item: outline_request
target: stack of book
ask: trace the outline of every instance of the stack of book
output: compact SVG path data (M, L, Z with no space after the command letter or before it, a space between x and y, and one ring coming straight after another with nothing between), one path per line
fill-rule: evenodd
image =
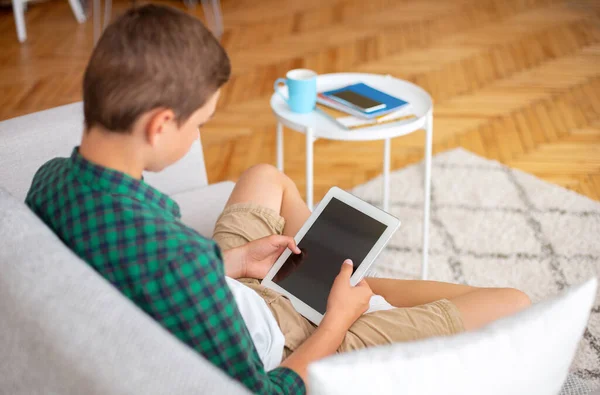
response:
M350 130L409 120L416 117L410 104L396 97L392 96L363 83L357 83L334 90L318 93L316 109L328 116L342 127Z

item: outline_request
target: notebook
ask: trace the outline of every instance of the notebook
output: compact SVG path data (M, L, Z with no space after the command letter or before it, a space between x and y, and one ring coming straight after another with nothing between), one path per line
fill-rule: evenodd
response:
M317 102L316 110L327 116L342 127L349 130L355 130L385 124L411 120L416 118L410 106L406 106L394 112L382 115L376 118L371 119L367 119L350 115L348 113L331 108Z
M409 104L405 101L362 83L357 83L337 89L319 93L317 99L318 102L322 104L338 110L346 112L355 116L370 119L374 119L386 114L394 112ZM344 91L350 91L385 105L384 108L370 112L366 112L357 107L351 105L347 105L339 101L334 95Z

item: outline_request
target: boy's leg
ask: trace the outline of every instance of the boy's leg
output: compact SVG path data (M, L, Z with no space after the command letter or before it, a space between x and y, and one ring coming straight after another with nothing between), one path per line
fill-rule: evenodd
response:
M261 164L252 167L243 173L237 183L227 203L225 208L237 204L252 203L270 209L285 218L285 225L283 230L283 234L289 236L295 236L310 215L310 211L301 197L297 187L291 179L271 165Z
M528 306L530 302L526 295L514 289L495 289L481 288L431 281L367 278L368 282L375 294L381 295L393 305L405 308L378 312L364 315L350 330L342 351L395 341L400 341L453 333L461 330L477 328L501 317L511 314ZM253 239L278 233L294 236L310 215L310 213L295 185L288 177L270 165L256 165L242 174L226 206L225 210L249 204L259 206L283 217L285 224L281 229L274 229L279 225L271 221L264 230L252 232L254 236L245 241L242 236L235 240L227 240L227 237L219 237L221 245L227 244L230 249ZM397 336L399 321L405 330L405 335ZM445 317L447 321L438 326L438 317ZM411 327L411 322L420 322L416 327Z
M509 288L480 288L463 285L432 281L414 280L400 280L377 278L366 278L367 281L374 293L382 296L391 304L396 307L410 307L422 305L446 298L458 308L466 330L475 329L502 317L515 313L529 306L531 302L526 294L518 290Z
M459 310L466 330L476 329L481 327L500 318L511 315L525 309L531 305L530 299L524 292L511 288L477 288L472 291L449 299Z
M423 339L431 337L451 335L464 331L478 328L497 319L526 308L530 303L528 297L521 292L513 289L462 288L462 286L454 287L450 284L434 282L393 280L386 280L388 288L384 289L375 287L374 291L388 299L396 301L400 304L424 302L428 300L438 299L429 303L408 307L400 307L362 315L351 327L338 351L345 352L380 345ZM420 297L411 299L411 291L419 292ZM425 289L416 290L421 283ZM448 293L450 297L446 299L444 293Z
M448 299L462 295L471 292L477 288L460 284L456 284L424 280L401 280L397 279L369 277L365 279L375 294L382 295L391 304L396 307L409 307L426 304L441 299Z
M294 183L286 176L270 165L257 165L244 172L237 183L229 199L223 212L217 221L213 237L223 251L237 247L254 240L276 234L295 235L311 214L301 197ZM287 298L270 289L263 287L257 279L244 278L238 280L257 292L265 301L272 312L285 338L285 355L287 356L308 338L315 329L314 325L296 311Z

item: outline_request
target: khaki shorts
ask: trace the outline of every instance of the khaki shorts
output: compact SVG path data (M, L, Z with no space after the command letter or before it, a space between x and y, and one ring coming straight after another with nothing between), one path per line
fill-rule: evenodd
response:
M362 315L349 329L338 352L344 352L373 346L454 334L464 331L464 327L457 307L448 300L443 299L424 305L408 308L396 308L374 312ZM253 204L233 204L226 208L217 221L213 238L223 251L240 246L250 241L271 235L282 233L286 221L278 213L270 209ZM279 325L285 338L284 359L290 354L312 334L316 327L294 309L290 301L284 296L273 290L263 287L257 279L238 279L263 297Z

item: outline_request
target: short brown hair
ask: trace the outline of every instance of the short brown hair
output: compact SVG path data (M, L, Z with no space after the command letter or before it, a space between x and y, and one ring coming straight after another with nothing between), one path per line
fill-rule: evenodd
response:
M98 125L112 131L128 132L141 114L156 108L168 108L174 111L177 122L182 123L194 112L203 106L210 97L229 79L231 68L227 54L217 40L199 20L171 7L152 5L146 5L131 9L108 26L96 46L86 69L83 84L83 93L85 124L87 129Z

